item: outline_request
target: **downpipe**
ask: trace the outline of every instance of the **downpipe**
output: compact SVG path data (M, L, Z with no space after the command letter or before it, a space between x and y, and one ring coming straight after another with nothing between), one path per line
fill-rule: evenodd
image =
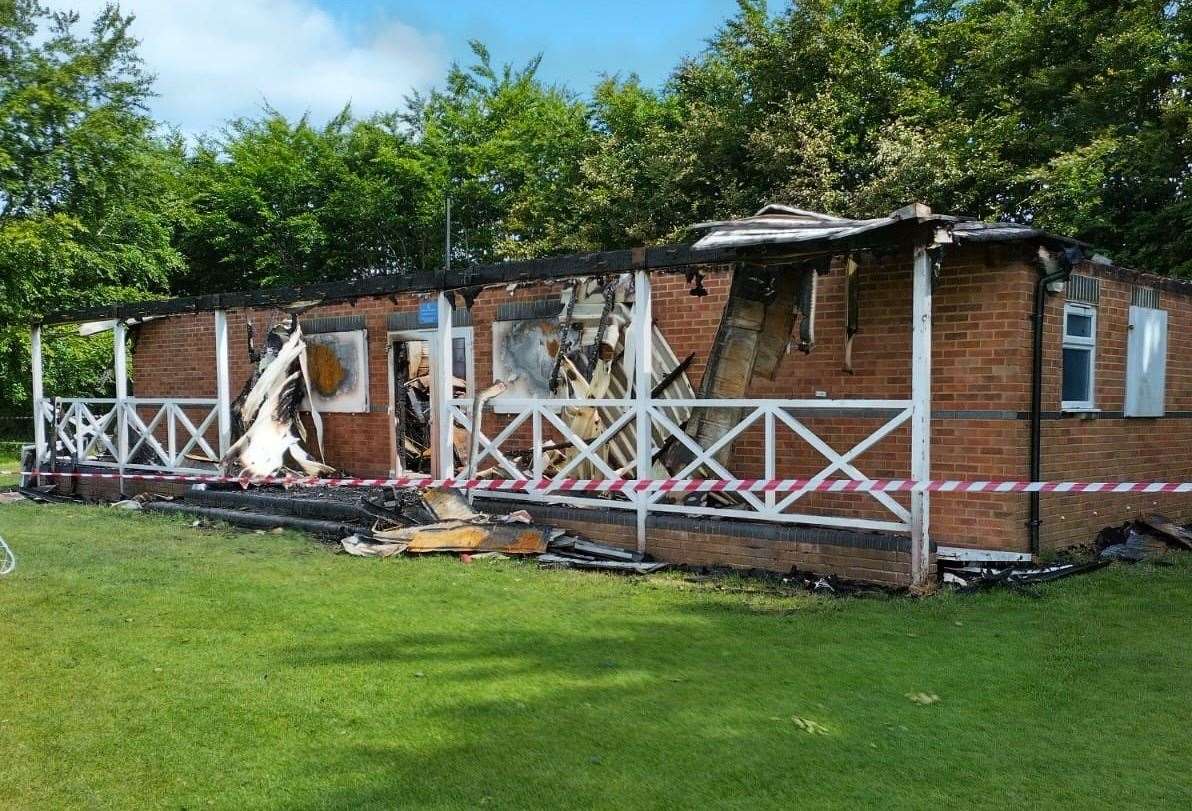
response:
M1039 251L1039 272L1035 287L1033 323L1033 355L1031 388L1029 481L1041 481L1042 440L1041 436L1044 320L1048 286L1057 282L1066 282L1070 276L1073 265L1083 259L1083 253L1079 248L1071 247L1054 252L1041 245ZM1040 550L1041 503L1040 492L1030 492L1029 497L1029 551L1033 557L1038 557Z

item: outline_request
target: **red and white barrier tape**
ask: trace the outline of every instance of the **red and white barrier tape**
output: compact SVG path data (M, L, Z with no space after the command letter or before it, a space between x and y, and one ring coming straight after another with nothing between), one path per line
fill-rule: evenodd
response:
M287 486L438 488L525 492L664 492L673 493L718 492L784 493L798 491L843 492L952 492L1019 493L1023 492L1192 493L1192 482L1054 482L931 480L924 481L875 479L871 480L750 479L734 480L706 479L674 479L652 480L626 479L513 479L509 480L411 477L387 478L325 478L292 476L245 478L201 474L111 473L89 472L42 472L41 477L137 480L200 483L238 483L244 486L270 484Z

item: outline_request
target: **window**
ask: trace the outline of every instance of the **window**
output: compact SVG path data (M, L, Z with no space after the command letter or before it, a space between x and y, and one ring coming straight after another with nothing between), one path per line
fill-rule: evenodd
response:
M1129 333L1127 343L1127 367L1124 415L1128 417L1156 417L1165 414L1165 381L1167 338L1167 312L1152 307L1131 306L1129 312Z
M1096 309L1088 304L1065 303L1064 318L1062 372L1062 408L1067 411L1094 410L1096 335Z

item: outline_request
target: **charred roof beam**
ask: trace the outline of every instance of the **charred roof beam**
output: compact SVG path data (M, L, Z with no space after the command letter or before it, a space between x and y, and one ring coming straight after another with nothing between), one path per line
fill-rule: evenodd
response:
M190 297L122 303L48 313L34 323L59 324L111 319L123 320L135 318L266 307L288 309L298 305L347 301L370 296L428 293L507 284L556 281L571 278L624 273L639 270L680 271L695 265L712 265L747 261L764 263L910 244L924 233L934 233L941 223L909 219L845 238L810 240L798 243L703 249L684 244L625 249L507 262L413 274L387 275L293 287L282 287Z

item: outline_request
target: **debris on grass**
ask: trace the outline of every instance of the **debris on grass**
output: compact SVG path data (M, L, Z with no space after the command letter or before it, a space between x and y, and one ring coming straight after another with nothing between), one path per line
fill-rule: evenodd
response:
M82 499L59 492L56 484L18 487L16 491L26 498L37 503L83 503Z
M1155 535L1174 547L1192 550L1192 528L1181 526L1170 520L1158 514L1152 514L1137 522L1145 527Z
M1004 586L1023 591L1029 586L1049 582L1078 574L1094 571L1110 564L1109 560L1095 560L1074 562L1060 562L1042 566L1024 566L1020 564L1008 564L996 569L990 564L965 566L944 570L941 577L945 584L954 586L959 592L972 592L999 586Z
M1097 570L1116 562L1131 564L1146 561L1158 564L1172 551L1192 549L1192 525L1183 526L1161 515L1153 514L1115 526L1106 527L1097 534L1092 548L1064 553L1073 556L1045 565L1037 565L1025 562L1006 562L992 561L961 563L941 561L941 581L961 592L971 592L996 587L1007 587L1035 597L1029 586Z
M824 735L828 734L828 728L819 722L799 716L792 716L791 719L797 728L811 735Z
M645 574L649 574L663 570L668 566L665 562L627 562L623 561L570 556L552 553L546 553L539 556L537 560L540 565L551 568L568 568Z
M940 701L940 698L937 694L925 692L909 692L904 695L912 702L924 706L934 704Z
M647 575L665 568L667 564L649 560L640 553L598 543L562 529L535 524L525 509L495 516L476 511L459 490L442 488L419 491L390 489L363 495L359 507L372 521L372 527L341 539L340 544L344 551L357 556L378 557L434 553L456 553L470 560L487 555L534 557L543 567L584 569Z
M1141 532L1131 524L1127 524L1120 528L1112 528L1101 533L1098 537L1099 544L1105 540L1115 540L1119 532L1122 537L1121 541L1101 546L1098 556L1104 560L1114 560L1127 563L1135 563L1146 560L1152 560L1167 553L1167 544L1148 533Z
M1135 563L1144 561L1157 562L1173 550L1192 550L1192 525L1182 526L1161 515L1152 514L1136 520L1102 529L1094 540L1099 560Z

